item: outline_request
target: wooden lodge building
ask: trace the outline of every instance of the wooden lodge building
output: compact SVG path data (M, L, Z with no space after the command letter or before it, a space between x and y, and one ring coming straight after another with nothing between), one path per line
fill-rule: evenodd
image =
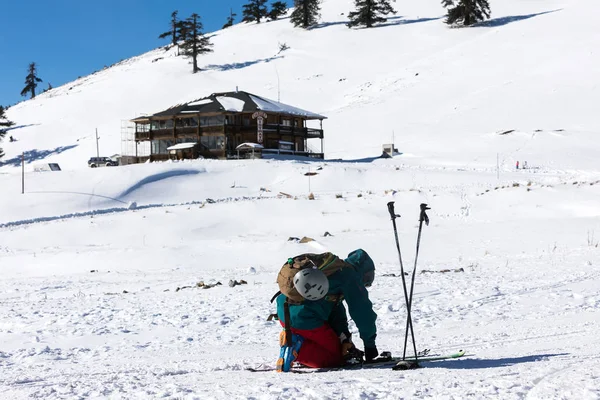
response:
M132 120L135 124L135 144L150 142L150 154L141 155L135 154L130 155L127 163L176 159L194 159L200 157L225 159L232 158L259 157L269 154L284 154L323 158L323 135L322 122L327 117L242 91L215 93L207 97L173 107L153 115L139 117ZM310 152L307 145L307 139L321 139L320 153ZM320 120L319 129L307 128L307 121Z

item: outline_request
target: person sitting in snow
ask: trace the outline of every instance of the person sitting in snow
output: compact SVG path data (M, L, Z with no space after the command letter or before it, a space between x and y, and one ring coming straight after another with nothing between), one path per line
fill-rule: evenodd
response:
M280 271L278 278L281 293L277 295L277 315L284 329L280 335L280 356L277 363L277 370L281 372L289 371L294 361L309 367L338 367L352 361L362 362L363 355L368 362L379 356L376 344L376 316L366 288L372 284L375 274L374 262L364 250L358 249L349 254L345 260L341 260L333 253L313 254L305 254L289 259ZM348 310L358 329L364 345L364 352L357 349L352 342L346 311L343 301L347 304Z

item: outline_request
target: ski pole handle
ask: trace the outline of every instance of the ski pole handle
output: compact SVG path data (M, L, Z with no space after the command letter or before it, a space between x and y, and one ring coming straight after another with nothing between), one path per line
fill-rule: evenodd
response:
M400 215L395 214L394 206L394 202L392 201L387 203L389 213L392 220L395 220L396 217L400 217Z
M430 210L432 208L429 208L427 204L423 203L421 203L420 206L421 213L420 214L420 222L426 221L425 222L428 227L429 223L429 219L426 213L426 210Z

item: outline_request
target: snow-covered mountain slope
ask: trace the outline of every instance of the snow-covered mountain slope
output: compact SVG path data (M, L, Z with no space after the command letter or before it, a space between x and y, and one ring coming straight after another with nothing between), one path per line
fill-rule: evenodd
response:
M596 148L595 134L600 128L595 109L600 102L600 56L596 50L600 41L600 4L595 0L502 1L493 3L493 19L476 28L450 29L442 22L444 10L437 1L426 2L413 0L396 3L398 13L382 26L371 29L347 29L345 14L353 8L352 0L330 0L323 2L322 24L309 31L294 28L287 19L261 24L240 24L212 35L215 52L200 57L201 73L191 75L189 61L160 48L67 84L10 108L7 115L22 127L11 131L19 142L3 144L9 166L16 165L16 157L25 150L29 160L59 162L64 169L84 168L86 160L95 153L94 128L99 128L101 154L108 155L121 152L121 121L219 91L241 89L276 99L280 90L281 101L327 115L325 147L326 158L340 158L374 156L394 137L399 151L419 157L419 162L470 162L493 165L499 152L508 160L527 159L545 166L554 163L556 152L571 151L579 156L565 160L565 168L592 168L591 150ZM291 49L279 53L279 43L286 43ZM499 137L498 132L515 129L514 134Z

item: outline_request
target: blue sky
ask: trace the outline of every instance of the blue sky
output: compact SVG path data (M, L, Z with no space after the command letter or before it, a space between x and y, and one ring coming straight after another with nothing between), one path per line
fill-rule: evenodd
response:
M242 7L249 0L104 0L100 1L86 0L8 0L2 2L0 29L0 105L11 105L24 99L20 96L29 63L37 62L39 77L45 81L38 86L39 92L50 83L55 87L119 61L145 52L169 42L157 38L159 34L167 30L172 11L179 10L179 16L184 18L194 12L200 14L206 32L220 29L225 22L231 7L237 15L236 22L240 22ZM291 6L294 1L288 0L287 4Z

